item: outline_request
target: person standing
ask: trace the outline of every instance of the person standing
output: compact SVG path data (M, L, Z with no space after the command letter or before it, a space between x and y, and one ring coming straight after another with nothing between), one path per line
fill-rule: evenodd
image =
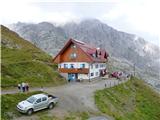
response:
M22 82L22 91L25 92L25 84L26 83Z

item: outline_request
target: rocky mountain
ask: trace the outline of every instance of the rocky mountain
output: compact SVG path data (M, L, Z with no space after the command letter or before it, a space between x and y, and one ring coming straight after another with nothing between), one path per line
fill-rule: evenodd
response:
M135 35L122 32L112 28L105 24L97 20L84 20L86 21L82 21L80 24L70 23L65 25L64 28L65 31L67 35L68 36L84 41L86 41L90 43L106 49L110 54L112 56L125 59L124 58L132 63L135 63L138 67L143 68L147 65L151 65L150 61L160 58L160 54L158 54L160 51L160 49L152 44L147 42L143 39L138 37Z
M159 78L160 61L160 48L144 40L144 39L133 34L129 34L121 31L119 31L96 19L87 19L89 20L84 20L79 23L70 22L62 26L58 26L58 27L52 24L47 22L43 22L38 24L33 24L21 23L13 24L11 28L18 33L23 37L27 39L43 50L50 54L55 55L63 46L65 42L68 38L72 38L80 40L97 46L106 49L106 51L108 51L110 56L122 60L127 61L127 64L130 64L132 67L134 63L136 67L143 70L145 74L146 73L155 73L151 75L158 77L156 78Z
M19 35L33 43L33 44L37 46L48 53L52 55L54 55L58 52L61 47L59 46L63 45L67 38L65 33L63 29L59 27L57 27L52 24L47 22L43 22L38 24L30 24L18 22L17 24L12 25L12 27L11 27L15 32L19 33Z

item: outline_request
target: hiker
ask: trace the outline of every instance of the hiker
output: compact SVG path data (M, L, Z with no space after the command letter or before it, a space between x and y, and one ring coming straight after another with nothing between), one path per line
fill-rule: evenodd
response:
M18 90L21 91L21 86L22 85L18 84Z
M26 90L28 93L29 89L29 84L27 82L26 84L25 88L26 86Z
M25 92L25 83L23 81L22 86L22 91Z

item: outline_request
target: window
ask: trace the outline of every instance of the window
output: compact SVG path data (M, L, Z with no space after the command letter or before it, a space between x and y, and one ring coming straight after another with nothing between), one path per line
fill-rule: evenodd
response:
M37 99L36 103L40 103L41 102L41 98Z
M95 67L98 68L98 64L97 63Z
M31 103L34 103L36 99L36 98L32 96L28 98L27 101Z
M64 64L64 68L68 68L68 64Z
M93 65L91 63L91 69L93 69Z
M94 76L94 73L91 73L91 76Z
M98 72L96 72L96 76L98 76Z
M74 68L74 64L70 64L70 68Z
M72 53L71 55L70 53L70 58L73 59L77 57L77 54L76 53Z
M80 68L85 68L85 64L80 64Z
M101 64L100 66L102 69L103 65L103 64Z
M76 48L76 44L75 46L74 44L70 47L75 48Z
M101 67L106 67L106 64L101 64Z
M42 101L46 101L47 99L48 98L44 97L43 96Z

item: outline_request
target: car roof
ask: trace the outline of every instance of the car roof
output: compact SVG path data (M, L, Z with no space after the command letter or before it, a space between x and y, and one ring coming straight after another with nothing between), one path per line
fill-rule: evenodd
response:
M31 95L34 97L38 99L39 98L46 97L46 95L44 94L34 94L36 95Z

